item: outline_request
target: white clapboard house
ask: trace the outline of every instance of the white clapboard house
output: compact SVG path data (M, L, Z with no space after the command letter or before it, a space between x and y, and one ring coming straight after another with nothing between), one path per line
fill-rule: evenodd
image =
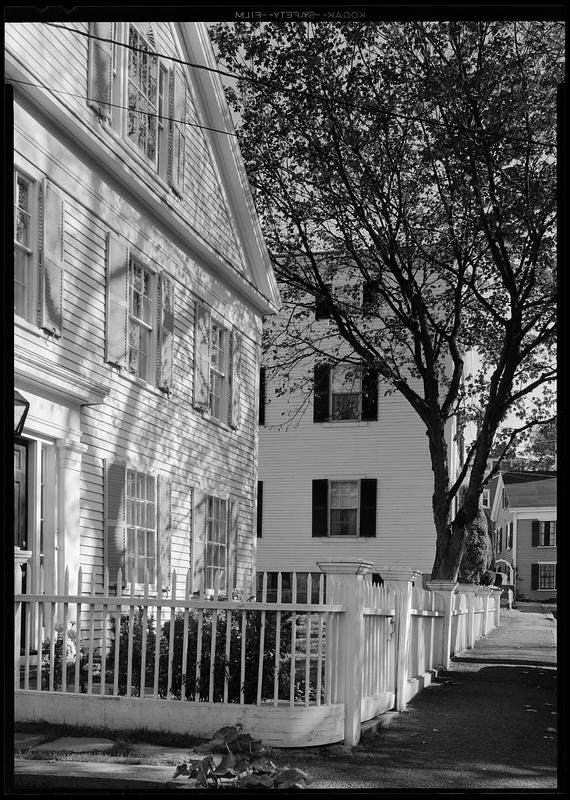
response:
M191 567L195 586L210 587L216 568L222 568L220 591L250 583L254 572L257 453L258 384L262 317L277 311L279 294L256 218L239 150L205 26L197 23L64 22L60 24L7 22L5 26L6 82L13 93L14 309L14 394L28 409L24 425L14 441L15 550L43 591L61 592L68 567L72 594L79 566L89 591L101 591L106 567L112 585L120 567L128 588L148 578L154 590L167 590L173 569L185 576Z
M297 589L302 592L306 575L313 572L313 586L320 569L316 562L334 559L363 559L372 563L374 573L395 565L415 568L429 580L435 555L436 533L432 513L433 478L425 428L405 399L396 392L386 395L388 387L371 369L360 372L354 364L337 364L334 358L315 357L312 365L295 363L294 355L282 352L278 345L265 354L261 375L261 386L257 544L257 571L272 571L271 584L275 589L278 571L282 571L282 586L289 591L290 572L297 572ZM274 331L297 324L315 335L321 348L355 360L345 342L340 344L326 308L320 303L312 306L308 297L303 314L296 308L296 324L285 311L265 323ZM348 302L367 303L367 287L357 284L351 268L336 267L331 282L335 294ZM449 420L446 431L450 476L457 475L462 453L455 418ZM278 335L273 340L278 343L283 339Z

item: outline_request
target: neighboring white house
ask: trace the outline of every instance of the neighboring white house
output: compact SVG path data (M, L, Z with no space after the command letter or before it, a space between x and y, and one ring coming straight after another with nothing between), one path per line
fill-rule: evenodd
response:
M257 570L271 572L269 587L274 589L277 572L319 573L317 562L332 559L364 559L373 563L375 573L391 565L407 565L430 577L435 554L436 534L432 511L433 476L425 427L405 399L397 392L386 395L387 386L370 370L359 373L353 365L337 365L318 359L308 370L313 389L308 393L302 385L307 366L286 367L288 384L282 385L283 368L277 375L269 367L262 369L262 399L260 423L258 511ZM338 340L324 309L317 304L314 311L307 310L302 325L312 325L321 347L329 341L333 350ZM455 438L457 421L453 417L447 425L448 457L451 477L456 475L459 467L459 448ZM284 311L268 322L268 326L292 325ZM352 286L353 302L364 295ZM265 355L269 366L278 352ZM285 575L283 587L288 590L289 575Z
M278 310L279 293L261 235L219 76L215 72L189 68L188 63L216 67L205 26L198 23L69 22L61 24L5 23L5 77L14 97L14 387L30 404L22 435L15 439L15 547L35 566L44 565L45 590L62 590L66 566L74 582L79 565L86 585L100 591L106 566L113 584L120 566L140 585L146 571L154 587L160 569L164 589L173 568L184 573L192 566L195 582L209 586L214 568L223 567L222 590L230 581L251 582L254 569L257 468L257 402L262 317Z
M557 550L556 531L557 509L555 472L507 471L500 473L493 481L493 501L490 518L494 521L494 550L498 571L506 573L508 582L514 570L516 598L521 599L543 600L557 598Z

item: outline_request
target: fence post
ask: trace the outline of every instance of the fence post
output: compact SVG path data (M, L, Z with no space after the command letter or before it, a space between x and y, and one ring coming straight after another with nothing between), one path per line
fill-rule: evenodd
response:
M427 587L431 591L440 593L444 602L444 610L441 655L441 662L444 669L449 669L450 664L451 644L451 623L453 603L453 596L459 584L452 580L436 580L427 583Z
M344 745L355 746L360 739L361 727L362 678L363 666L364 636L363 601L363 586L366 574L372 572L373 564L359 559L351 560L336 560L317 562L318 567L326 574L327 592L327 603L338 602L340 586L344 586L346 610L341 617L339 652L339 684L342 688L345 708L344 735Z
M492 595L495 603L494 616L494 624L497 629L500 625L500 602L503 589L497 586L492 588Z
M14 664L15 668L14 679L15 690L20 688L20 663L22 604L20 601L15 608L14 639ZM14 547L14 595L22 594L23 574L23 569L29 562L33 552ZM29 577L28 579L27 593L29 590Z
M477 587L476 595L484 597L483 623L482 628L482 636L485 636L490 630L488 622L489 598L492 592L492 588L488 587Z
M475 593L479 586L475 584L464 584L462 583L458 585L458 592L465 594L467 598L468 608L467 644L467 649L473 649L475 642Z
M408 668L411 632L412 587L414 582L421 574L417 571L406 567L402 568L389 567L381 572L384 585L394 589L396 597L396 711L405 711L407 703L406 690L408 680Z

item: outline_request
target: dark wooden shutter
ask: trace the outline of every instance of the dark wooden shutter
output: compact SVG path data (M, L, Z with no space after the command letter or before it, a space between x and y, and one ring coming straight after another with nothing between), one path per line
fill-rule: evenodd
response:
M260 538L262 537L262 526L263 504L263 481L257 481L257 506L256 527L257 537Z
M327 536L328 530L328 481L325 479L316 479L312 481L312 537L318 537Z
M534 547L539 547L539 538L540 524L539 520L532 520L531 546Z
M166 275L161 274L159 280L160 314L159 345L157 349L158 363L158 388L169 394L172 388L173 366L174 314L174 285Z
M377 479L362 479L360 482L360 528L359 535L362 537L376 537L376 517L377 495Z
M379 293L379 281L374 279L363 282L362 299L363 310L368 313L373 312L377 308Z
M315 298L315 319L317 320L330 318L331 314L330 310L325 293L323 291L323 295ZM332 284L326 284L326 289L330 295L332 293Z
M40 278L41 282L40 327L45 331L60 338L62 331L64 247L64 202L62 197L47 179L43 182L42 193L42 214L41 229L42 233L41 264Z
M157 548L162 587L156 588L169 589L171 581L171 542L172 538L171 521L171 481L166 475L158 475L158 548Z
M227 554L227 579L226 590L228 598L231 598L233 590L237 585L237 557L239 530L239 501L235 498L230 498L228 505L228 531Z
M123 368L127 365L128 294L128 246L112 234L109 233L107 247L107 307L106 330L106 361Z
M126 464L118 461L105 463L105 565L108 570L110 584L117 583L117 571L121 568L123 577L122 584L126 586L125 563L126 542L125 515Z
M330 376L331 367L327 364L318 364L314 366L314 397L313 422L322 422L330 419L329 406Z
M170 118L171 116L169 143L169 177L172 188L179 194L183 194L184 180L186 116L186 87L182 73L179 68L175 67L171 70L170 81Z
M376 421L378 418L378 371L373 367L365 367L363 371L362 382L362 420L367 421Z
M531 590L539 590L539 564L531 564Z
M210 357L210 313L208 309L198 302L196 306L194 356L194 407L200 410L207 410L210 404L209 379Z
M265 415L266 393L266 368L261 366L259 373L259 412L258 421L259 425L265 425Z
M112 80L112 54L113 22L89 22L88 79L87 102L97 113L103 119L107 121L111 119Z
M241 407L241 388L242 336L235 330L231 330L230 362L230 392L229 415L229 425L235 429L239 426Z

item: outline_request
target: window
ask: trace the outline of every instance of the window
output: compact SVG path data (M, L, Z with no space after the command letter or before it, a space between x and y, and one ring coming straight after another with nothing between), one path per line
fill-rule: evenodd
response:
M241 394L241 335L234 329L230 330L213 317L208 308L199 303L196 307L195 331L194 378L194 407L201 412L206 412L212 417L234 428L238 427L241 410L240 404Z
M482 490L482 507L487 509L490 508L490 489L487 488Z
M152 27L120 22L113 23L93 22L90 27L88 74L88 103L96 112L100 120L107 123L136 148L145 160L181 195L183 189L185 150L186 88L181 69L167 60L162 61L156 51Z
M501 552L503 549L503 531L502 527L499 527L498 532L498 552Z
M153 473L119 462L113 461L105 465L105 563L111 584L117 581L118 571L121 570L123 585L127 585L127 580L139 585L145 584L145 570L151 587L156 587L159 573L163 590L170 585L171 549L171 481L166 475Z
M16 168L14 177L14 314L54 336L62 335L64 243L64 201L55 186L48 180L35 180Z
M341 363L334 366L324 364L316 365L314 369L314 409L313 418L314 422L330 421L335 422L350 420L372 421L378 419L378 383L376 370L356 364Z
M507 524L506 529L506 550L511 550L513 546L513 522Z
M539 563L531 565L531 588L534 590L556 590L557 586L557 567L556 563Z
M378 310L378 304L380 300L380 281L377 279L371 279L363 282L362 293L362 309L365 313L370 314Z
M532 520L532 547L556 547L556 521L546 521Z
M141 259L134 256L124 242L113 235L108 236L106 361L168 393L172 386L172 365L174 322L174 298L173 283L164 273L158 274L142 263Z
M206 507L206 532L204 574L206 588L212 589L215 585L216 574L220 572L220 580L219 587L220 591L226 591L227 587L228 553L228 515L227 500L208 495Z
M14 179L14 312L30 322L34 322L34 278L35 274L34 261L34 252L32 245L36 223L35 215L36 207L33 196L34 188L33 182L21 173L16 170Z
M365 537L376 537L377 479L337 480L315 479L312 483L312 536Z
M137 584L145 584L145 570L147 571L149 583L154 583L156 578L157 509L156 496L156 477L128 468L126 487L126 522L127 526L126 557L127 576Z
M151 371L154 337L153 327L155 320L155 314L153 297L154 275L147 269L139 264L131 257L129 263L129 311L128 334L128 372L147 381L151 380Z
M210 360L210 395L209 402L211 414L218 419L225 420L226 414L228 383L228 366L229 356L228 347L229 339L227 330L212 320L211 329Z
M358 513L359 509L358 494L358 481L330 481L330 509L329 532L329 536L356 536L358 529Z
M506 489L507 488L503 487L502 492L502 507L507 509L508 505L508 498L507 494Z

